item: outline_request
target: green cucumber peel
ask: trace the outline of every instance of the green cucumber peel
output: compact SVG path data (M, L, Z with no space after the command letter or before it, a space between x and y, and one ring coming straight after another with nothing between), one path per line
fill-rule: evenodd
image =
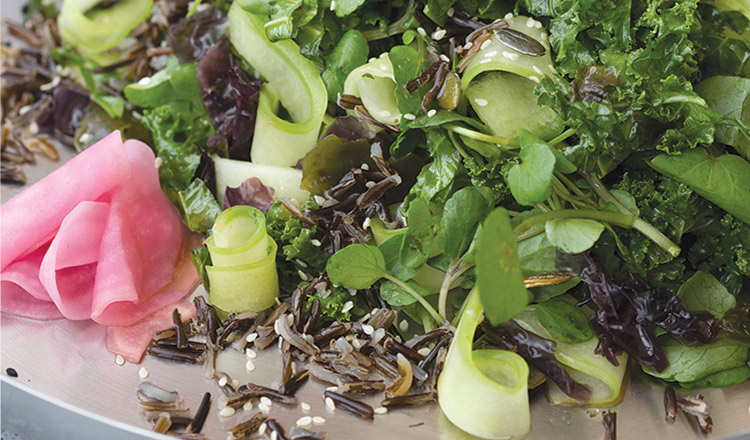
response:
M211 260L211 265L206 265L205 269L210 285L209 302L225 312L259 312L272 306L279 294L278 277L275 260L277 245L266 233L265 217L261 211L254 207L239 205L227 209L217 217L212 230L212 234L206 241Z
M522 438L527 435L530 429L530 416L527 385L529 368L525 361L515 353L503 350L472 350L475 329L482 320L483 310L479 297L479 290L475 288L468 297L438 380L438 402L443 412L450 421L462 430L479 437L491 439L512 438Z
M325 86L314 63L302 55L297 44L290 40L272 42L268 40L264 26L265 22L263 17L249 13L235 2L231 7L228 14L230 24L229 29L230 40L239 54L256 69L269 81L262 86L251 153L252 161L259 164L282 166L292 166L310 150L317 141L327 104L327 94ZM292 122L284 120L276 115L275 109L280 100L291 116Z
M371 60L366 64L354 69L347 77L344 83L344 94L360 97L365 108L376 121L386 124L399 125L401 114L394 94L397 86L395 81L393 68L389 56L384 56ZM348 113L354 114L352 110Z

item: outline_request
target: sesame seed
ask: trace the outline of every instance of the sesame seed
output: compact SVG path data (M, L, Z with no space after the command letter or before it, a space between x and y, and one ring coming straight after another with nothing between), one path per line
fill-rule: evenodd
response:
M430 354L430 349L427 347L423 347L417 351L421 356L425 357Z
M378 113L379 116L386 118L391 116L391 112L387 110L383 110Z
M326 407L332 412L335 412L336 409L334 401L329 397L326 397L325 400Z
M476 318L476 313L472 310L466 310L466 314L471 318Z
M508 20L513 18L513 13L509 13L511 12L507 13L504 17L504 19Z
M245 367L248 372L252 372L254 371L256 367L253 361L252 360L248 360L246 363Z
M469 49L473 46L473 42L469 42L464 45L464 49L468 50Z
M252 343L253 342L257 339L258 335L257 333L251 333L246 336L246 340L248 343Z
M386 71L390 70L389 66L388 66L385 64L381 64L380 67L381 70Z
M261 404L263 404L270 407L271 405L272 407L273 403L268 397L264 396L263 395L260 399Z
M530 76L527 78L537 83L541 82L540 81L540 79L538 77L534 76Z
M483 64L488 63L494 61L491 59L484 58L486 59L482 59L479 63L479 64Z
M19 115L23 115L27 113L31 110L31 105L25 105L19 109L18 113Z
M258 434L261 435L263 435L265 432L267 428L267 424L266 423L262 423L258 430Z
M517 53L509 53L509 54L508 58L513 61L518 60L519 56Z
M486 106L488 103L488 101L484 99L478 98L473 101L479 106Z
M446 15L449 17L453 17L455 13L455 11L453 7L452 7L447 10Z
M247 357L251 359L255 359L257 357L257 353L253 350L249 348L246 348L245 353Z
M302 260L300 259L295 259L295 263L304 268L307 268L308 266L308 264Z
M399 329L402 331L407 331L409 327L409 325L408 321L404 319L399 324Z
M362 328L365 334L370 335L372 335L374 332L374 328L370 325L365 324L365 325L362 326Z
M239 387L239 380L237 379L233 379L231 384L234 389L235 387L235 389Z
M39 127L36 121L32 121L28 126L30 134L33 135L39 134L38 133L39 131Z
M354 306L353 302L351 301L347 301L344 305L342 309L342 313L345 313L351 310Z
M357 293L357 289L347 289L347 293L348 292L350 296L355 296Z
M87 144L91 142L92 141L94 137L93 134L89 133L83 133L79 138L79 142L83 144Z
M535 65L534 67L533 65L533 70L537 73L541 75L543 74L543 72L539 67Z
M419 27L416 29L418 34L423 37L427 35L425 29L421 27Z
M374 413L379 415L383 415L387 413L388 412L388 408L384 407L379 407L374 409Z
M431 118L432 117L437 113L437 110L433 109L432 109L427 112L427 116Z
M151 78L147 76L142 78L138 81L138 85L142 86L146 86L151 82Z
M382 52L379 56L379 58L384 58L388 56L389 54L390 53L383 51L385 52Z
M270 406L267 405L263 403L261 403L258 405L258 409L262 412L266 414L270 413L271 410Z
M335 0L333 1L331 1L330 8L331 11L335 11L336 5L336 4Z
M530 17L527 21L526 24L527 27L532 28L534 27L535 21L534 19Z
M439 58L447 63L450 63L450 58L448 56L444 54L440 54Z
M247 401L243 406L243 411L248 412L249 412L253 409L253 405L252 401Z
M415 120L416 118L415 114L407 113L403 115L404 118L408 120Z
M446 30L444 29L437 29L432 35L433 40L440 40L444 38L446 34Z
M360 167L361 169L366 171L369 170L369 165L365 163L362 163Z
M297 420L296 425L297 427L304 428L309 427L312 423L312 418L309 416L304 416Z
M335 392L339 389L338 388L337 386L330 386L332 387L327 387L326 390L328 391Z
M371 223L371 219L372 218L368 217L363 221L362 227L364 230L368 229Z
M377 58L375 57L371 57L368 61L368 63L371 63L377 60Z
M315 194L314 199L317 204L322 204L327 200L321 196L316 195Z
M120 355L118 354L115 358L115 362L118 366L122 366L126 363L125 362L124 358Z
M161 166L163 162L162 158L158 157L154 159L154 167L158 170Z
M548 36L547 37L547 33L543 32L542 32L540 36L542 40L546 40Z
M272 431L270 436L270 440L278 440L278 432L276 431Z
M320 416L316 416L312 418L312 422L316 425L321 425L325 424L326 420L326 419Z
M235 413L235 409L229 406L222 408L219 414L222 417L227 418L232 417Z
M319 241L321 240L313 239L309 242L314 246L316 247L320 247L322 243Z
M484 55L485 58L490 58L495 56L499 53L495 50L491 50L493 51L490 51L485 54Z
M145 367L141 367L138 373L140 378L143 379L144 379L148 378L149 374L148 370Z
M302 402L300 406L303 413L307 414L310 412L311 408L311 407L308 403L304 402Z
M480 50L483 49L484 49L490 45L491 43L491 39L487 39L487 40L483 42L480 46Z
M534 26L537 29L541 29L542 27L542 23L538 21L535 21Z
M228 380L227 376L223 376L219 379L218 384L221 388L222 387L226 386L228 382Z
M300 269L298 269L298 274L300 278L304 281L308 281L309 279L308 275Z

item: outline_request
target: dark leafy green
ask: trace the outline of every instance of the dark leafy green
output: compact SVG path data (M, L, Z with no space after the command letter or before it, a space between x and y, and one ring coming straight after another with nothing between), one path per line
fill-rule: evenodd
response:
M698 271L680 287L676 294L680 298L686 310L693 312L697 312L701 311L710 313L717 318L722 318L726 311L736 306L736 299L728 291L713 275Z
M353 29L346 32L341 38L329 56L326 69L321 75L327 89L329 100L335 102L339 94L343 92L344 81L351 71L367 62L369 50L368 45L366 40L359 31Z
M383 254L377 247L360 244L353 244L340 250L329 258L326 264L326 270L332 282L336 285L354 289L364 289L369 287L382 277L387 274Z
M405 306L415 303L416 299L410 294L405 291L399 286L391 281L383 281L380 286L380 295L389 305L398 307ZM407 281L407 283L411 288L422 296L428 296L431 292L414 281Z
M559 299L551 299L537 304L534 308L536 316L539 322L555 341L571 344L584 342L592 338L594 333L585 314L575 306Z
M523 146L520 152L521 163L513 165L508 172L507 183L516 201L521 205L532 206L547 199L551 193L551 185L555 164L555 155L545 143L531 143Z
M650 369L644 368L647 373L664 380L685 383L698 381L719 372L732 370L742 367L748 368L747 363L749 346L745 343L727 338L721 338L712 343L699 346L687 346L672 338L664 337L659 339L659 343L669 364L667 368L658 373Z
M488 188L471 186L460 189L445 203L440 223L440 229L437 236L439 245L444 255L455 260L465 253L474 238L477 228L487 215L493 206L493 198L491 192Z
M431 256L434 239L434 228L435 222L427 202L420 198L415 200L411 203L407 212L408 228L403 240L400 252L400 262L404 267L415 269L424 265Z
M195 232L204 233L208 232L213 225L216 218L221 212L221 208L211 192L201 179L194 179L184 190L178 191L178 206L182 214L183 219L189 228Z

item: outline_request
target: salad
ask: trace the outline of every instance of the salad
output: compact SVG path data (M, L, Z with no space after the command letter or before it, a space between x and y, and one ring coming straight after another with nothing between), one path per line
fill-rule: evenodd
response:
M88 204L108 199L133 238L162 277L179 285L132 316L160 316L149 324L135 323L144 344L128 359L137 363L143 352L163 359L203 365L226 395L221 414L227 416L257 398L296 406L295 392L310 377L335 385L323 395L324 403L368 420L393 408L437 403L449 421L470 435L492 439L525 437L530 431L529 395L543 388L551 405L609 409L621 402L630 372L639 371L665 390L665 416L673 421L679 412L699 433L711 432L710 406L694 393L700 388L733 386L750 380L750 7L748 0L539 1L365 0L65 0L59 5L33 0L25 7L25 24L3 23L17 46L3 46L2 183L25 184L23 169L39 153L55 159L57 147L80 151L73 179L91 164L107 161L107 187L89 191ZM285 362L279 391L262 384L237 385L213 364L218 351L232 347L249 354L278 342ZM178 394L147 384L138 390L139 402L158 431L198 439L211 396L181 431L171 427L185 417ZM262 400L259 413L229 431L233 439L260 434L284 439L284 428L268 416L270 404ZM107 319L115 335L135 322L113 312L72 314L56 302L35 318ZM156 250L153 224L179 217L167 240ZM208 295L173 306L189 292L199 276ZM292 438L313 438L311 417L302 417ZM615 411L602 416L607 438L615 438ZM385 394L377 409L356 398L363 393ZM159 208L128 210L123 200ZM184 269L188 251L197 274ZM149 225L137 232L137 217Z

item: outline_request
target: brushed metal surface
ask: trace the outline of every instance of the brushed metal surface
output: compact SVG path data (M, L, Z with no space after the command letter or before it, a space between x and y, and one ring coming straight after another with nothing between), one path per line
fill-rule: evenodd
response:
M179 365L148 358L140 365L127 364L119 367L105 347L105 328L92 322L51 321L41 322L1 314L0 319L0 369L15 368L20 376L14 379L3 375L0 388L4 393L27 393L36 399L46 400L56 412L47 420L38 420L39 425L48 422L54 430L55 417L83 417L127 433L130 438L160 438L143 430L149 426L142 420L135 398L136 387L141 381L138 371L142 365L149 371L148 380L164 387L177 390L182 394L187 407L195 411L204 392L209 391L213 395L212 408L203 431L211 439L225 440L227 429L247 419L250 415L241 411L225 420L218 415L218 403L222 395L215 383L205 378L201 367ZM329 439L426 439L461 440L473 438L450 424L436 405L393 411L368 423L342 412L330 413L321 398L326 385L312 380L298 392L299 401L312 405L311 416L319 415L326 419L326 424L310 428L318 432L329 432ZM707 438L695 435L683 420L671 425L664 421L661 390L654 386L634 368L623 401L617 408L618 439L623 440L655 439L674 440ZM540 392L531 399L532 430L528 440L602 439L604 434L600 415L590 417L584 409L551 407ZM729 388L701 390L713 408L714 433L708 439L750 439L750 382ZM234 378L270 386L278 385L281 361L277 348L273 346L257 355L255 372L247 373L244 368L246 358L240 354L225 353L218 361L218 369L226 371ZM73 156L72 150L62 150L59 164L40 158L37 166L24 168L30 182L36 181ZM287 427L292 427L303 414L300 408L274 404L270 415ZM30 413L21 406L22 398L3 399L3 416L26 417L32 424L37 413ZM15 15L21 0L2 0L2 16ZM0 189L0 197L3 203L23 189L4 185ZM95 425L81 423L82 430ZM378 398L368 402L378 407ZM84 434L74 438L91 438Z

